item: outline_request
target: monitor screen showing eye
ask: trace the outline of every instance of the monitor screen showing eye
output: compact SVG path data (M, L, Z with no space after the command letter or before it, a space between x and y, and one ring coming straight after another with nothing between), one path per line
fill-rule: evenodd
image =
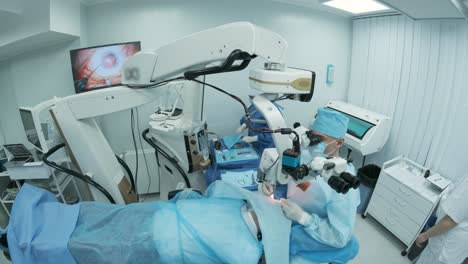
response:
M70 53L74 85L76 93L84 92L97 89L121 85L121 70L124 63L127 59L137 53L141 48L140 42L129 42L127 43L123 43L92 47L74 50L71 50Z

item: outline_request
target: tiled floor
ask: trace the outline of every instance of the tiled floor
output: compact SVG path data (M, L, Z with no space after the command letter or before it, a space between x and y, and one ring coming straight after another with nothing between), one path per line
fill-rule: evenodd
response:
M355 230L355 235L360 243L360 250L359 255L350 263L355 264L371 264L375 263L384 264L408 264L412 262L406 257L401 257L401 251L407 248L402 243L388 231L371 217L369 216L363 219L357 214Z

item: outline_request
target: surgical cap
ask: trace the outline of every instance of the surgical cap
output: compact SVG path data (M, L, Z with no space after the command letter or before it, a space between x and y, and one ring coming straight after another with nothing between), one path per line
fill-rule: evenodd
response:
M349 119L342 114L336 111L329 109L324 108L320 108L317 113L316 118L314 122L311 127L312 130L316 131L334 138L344 138L346 134L348 126Z

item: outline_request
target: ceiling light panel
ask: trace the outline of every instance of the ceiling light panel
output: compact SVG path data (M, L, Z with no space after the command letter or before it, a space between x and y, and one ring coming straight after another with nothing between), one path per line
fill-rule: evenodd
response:
M388 10L390 9L386 6L376 1L370 0L331 0L329 1L324 1L323 4L339 9L355 14L358 14L374 12Z

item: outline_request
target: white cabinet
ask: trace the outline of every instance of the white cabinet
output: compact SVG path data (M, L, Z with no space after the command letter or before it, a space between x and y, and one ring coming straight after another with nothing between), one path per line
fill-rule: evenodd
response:
M368 213L404 243L408 247L401 255L405 255L414 242L434 210L438 204L443 192L433 187L424 177L425 168L411 161L404 157L399 157L385 163L380 174L378 181L366 211L363 215L364 218Z

